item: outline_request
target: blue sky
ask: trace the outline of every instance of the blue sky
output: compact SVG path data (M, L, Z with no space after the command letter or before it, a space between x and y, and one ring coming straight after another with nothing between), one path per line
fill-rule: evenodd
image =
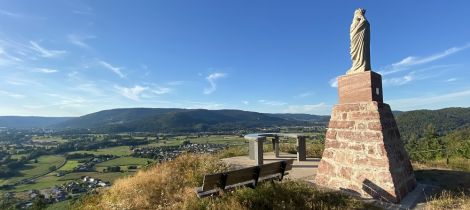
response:
M349 54L349 28L355 7L367 8L366 16L371 24L371 47L372 69L384 75L384 100L395 110L434 109L452 106L470 107L470 2L466 1L403 1L258 1L249 0L231 1L227 0L169 1L37 1L0 1L0 115L78 116L105 109L129 107L166 107L224 109L238 109L262 112L330 114L331 108L337 101L337 90L334 83L336 76L344 74L351 65Z

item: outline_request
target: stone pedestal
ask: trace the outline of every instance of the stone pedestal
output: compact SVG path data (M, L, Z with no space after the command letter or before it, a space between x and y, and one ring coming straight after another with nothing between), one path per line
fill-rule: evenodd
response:
M263 163L263 143L266 139L266 137L260 137L255 139L249 140L249 156L251 160L255 160L256 164L258 165L262 165Z
M325 147L315 180L316 184L330 188L344 191L364 197L373 198L396 203L400 201L406 194L414 189L416 182L408 155L405 150L394 117L388 104L383 103L381 76L373 71L341 76L338 80L339 98L339 104L334 106L326 135Z
M305 161L306 159L306 137L302 136L298 136L297 139L297 160L300 161Z
M277 159L279 157L280 147L279 142L280 144L279 137L280 136L276 136L272 138L272 142L274 154Z

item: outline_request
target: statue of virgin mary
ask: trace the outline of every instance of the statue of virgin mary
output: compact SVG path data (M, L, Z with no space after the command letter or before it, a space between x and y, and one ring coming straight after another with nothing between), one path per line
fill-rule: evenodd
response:
M352 62L352 66L347 72L347 74L350 74L367 71L371 70L370 57L370 27L369 23L365 17L365 10L361 8L355 10L354 17L350 29L350 53Z

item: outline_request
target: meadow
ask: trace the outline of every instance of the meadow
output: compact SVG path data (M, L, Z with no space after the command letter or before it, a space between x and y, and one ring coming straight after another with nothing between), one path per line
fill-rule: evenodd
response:
M28 179L40 176L46 174L50 172L50 168L54 166L58 168L64 164L65 160L66 159L62 156L58 155L48 155L46 156L41 156L37 158L37 162L36 164L34 160L29 161L29 163L24 166L22 170L19 171L19 175L6 179L0 179L0 185L11 184L12 184L19 181L24 179Z

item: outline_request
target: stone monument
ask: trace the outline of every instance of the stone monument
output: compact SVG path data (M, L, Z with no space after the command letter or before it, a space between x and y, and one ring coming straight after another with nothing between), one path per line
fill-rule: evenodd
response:
M369 42L369 24L364 16L366 10L356 9L351 29L351 51L352 67L346 74L338 78L339 103L334 106L326 135L325 147L315 180L318 185L351 193L363 197L374 198L390 202L397 203L409 192L415 188L416 183L409 157L404 148L397 125L389 105L383 103L382 80L381 75L372 71L370 67Z

